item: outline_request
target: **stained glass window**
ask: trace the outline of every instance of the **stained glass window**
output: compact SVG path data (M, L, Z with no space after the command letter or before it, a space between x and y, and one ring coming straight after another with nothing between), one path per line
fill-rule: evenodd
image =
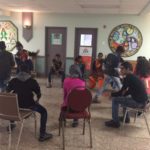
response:
M10 21L0 21L0 41L4 41L6 45L6 50L11 51L13 50L16 44L16 41L18 41L18 30L16 26Z
M124 57L128 57L133 55L138 52L138 51L142 45L143 40L142 35L140 31L136 26L129 24L122 24L118 26L113 29L110 34L109 37L108 41L110 49L114 52L115 52L115 51L118 46L118 45L122 45L125 49L125 53L123 55Z

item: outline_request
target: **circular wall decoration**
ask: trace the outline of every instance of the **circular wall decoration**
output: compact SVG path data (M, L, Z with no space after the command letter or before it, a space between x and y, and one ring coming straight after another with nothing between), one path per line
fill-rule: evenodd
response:
M0 21L0 41L4 41L6 45L6 50L8 51L12 51L14 48L16 44L16 41L18 41L18 30L16 26L10 21Z
M137 53L141 46L143 41L142 35L140 31L136 26L129 24L122 24L118 26L113 29L109 36L108 42L109 44L110 49L114 52L115 52L116 48L120 45L122 45L125 49L125 53L121 56L126 57L128 57L134 55L136 53Z

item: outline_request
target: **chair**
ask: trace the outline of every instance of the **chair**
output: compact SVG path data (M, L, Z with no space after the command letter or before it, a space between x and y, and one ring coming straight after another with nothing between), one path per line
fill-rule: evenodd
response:
M149 134L150 136L150 127L149 127L146 115L145 115L148 110L149 110L150 106L150 102L148 102L145 106L144 108L136 108L126 107L126 109L123 121L123 126L124 126L127 114L127 113L131 112L135 112L135 114L134 123L136 120L138 112L139 113L141 113L144 118L147 128Z
M139 108L141 107L137 108L126 107L126 109L123 121L123 126L124 126L126 118L128 112L135 112L134 124L137 118L138 113L141 113L144 118L147 128L149 134L150 136L150 127L149 127L146 115L145 115L148 110L149 110L150 106L150 77L146 77L148 78L142 78L141 80L144 82L148 96L148 100L144 107L145 108Z
M83 136L85 133L85 120L87 120L89 125L90 141L90 146L92 149L92 139L91 122L90 105L92 100L92 96L90 91L87 88L83 87L85 88L77 87L79 88L75 88L69 92L68 97L68 103L67 110L65 111L62 110L60 114L59 123L59 136L62 128L62 136L63 146L63 150L65 150L65 136L64 132L65 122L66 119L82 119L84 120L83 125ZM68 110L72 110L71 112Z
M8 149L12 148L11 147L11 123L10 121L16 121L21 123L20 131L19 134L16 147L16 150L18 150L19 145L22 132L23 128L24 120L30 116L32 115L34 116L35 124L35 136L36 134L36 117L35 112L34 112L30 109L20 109L18 105L18 98L16 94L10 93L0 93L0 119L7 120L9 120L9 135Z

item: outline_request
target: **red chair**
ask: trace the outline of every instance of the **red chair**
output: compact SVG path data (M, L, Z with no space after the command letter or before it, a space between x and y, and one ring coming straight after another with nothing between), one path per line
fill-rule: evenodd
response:
M89 125L90 141L90 146L92 149L92 138L91 125L91 121L90 106L92 99L92 95L90 91L87 88L83 87L77 87L79 88L75 88L69 92L67 100L68 100L68 105L66 110L62 110L60 114L59 123L59 136L62 128L62 134L63 146L63 150L65 150L65 137L64 133L65 121L67 119L82 119L84 120L83 125L83 136L85 132L85 120L87 120ZM68 110L72 110L71 112Z

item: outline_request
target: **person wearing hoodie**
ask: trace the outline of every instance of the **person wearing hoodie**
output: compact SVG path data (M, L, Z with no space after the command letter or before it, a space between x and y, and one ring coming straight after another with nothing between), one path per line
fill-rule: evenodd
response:
M19 107L22 108L29 108L36 112L40 113L41 117L40 124L40 132L39 141L44 141L48 139L52 138L52 134L46 132L47 114L47 110L41 105L38 102L41 96L41 92L40 87L36 80L32 78L30 74L29 75L29 70L27 65L24 64L20 66L20 71L15 78L11 79L8 84L7 89L6 87L7 92L12 92L17 94L18 95L18 99ZM37 100L34 100L34 94L32 93L35 93L37 97ZM12 130L15 126L12 122Z
M61 106L61 109L64 111L68 110L67 109L68 103L67 98L70 91L71 90L77 87L85 87L85 81L83 80L81 70L79 65L75 63L76 64L71 65L69 69L69 75L70 73L69 77L65 78L63 86L64 96L63 102ZM78 119L73 119L72 126L73 127L77 127L78 125ZM73 112L73 110L69 110L72 112Z
M12 67L14 67L15 63L13 56L10 52L6 51L6 46L4 41L0 41L0 92L6 91L5 90L6 86L9 79L10 79L11 71Z

